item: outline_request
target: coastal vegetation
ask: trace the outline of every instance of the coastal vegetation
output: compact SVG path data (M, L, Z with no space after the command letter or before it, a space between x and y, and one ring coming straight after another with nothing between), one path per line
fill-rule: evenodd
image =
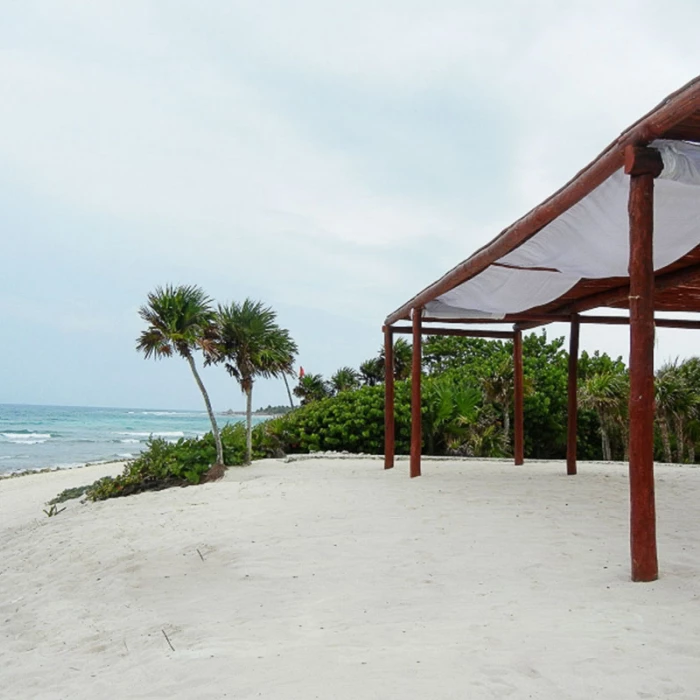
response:
M255 415L270 416L283 415L291 411L293 407L286 405L270 405L257 409L254 413Z
M481 457L506 457L512 455L513 396L512 343L462 337L428 337L424 343L422 407L424 454ZM246 464L253 458L280 457L286 454L322 451L381 454L384 446L384 355L382 350L356 368L341 366L327 382L321 374L307 373L300 377L293 393L302 400L299 407L252 427L250 423L224 426L220 434L222 463L231 466ZM545 332L524 337L525 413L525 454L529 459L565 458L568 355L563 348L564 338L547 339ZM578 454L580 459L623 459L627 458L629 377L625 363L606 354L582 352L579 362L579 407ZM85 495L93 501L155 489L201 483L208 478L210 465L220 459L214 432L197 439L150 439L147 449L115 478L105 478L86 488ZM666 363L656 375L656 459L694 463L700 434L700 358ZM265 345L257 339L246 346L249 355L236 353L238 338L230 327L228 338L214 328L207 328L206 343L200 343L208 362L228 362L235 371L227 370L244 388L257 376L290 375L296 346L286 331L277 331L272 310L247 300L248 312L263 312L273 340L272 360L260 359ZM411 346L400 338L395 345L395 419L396 453L408 453L410 442ZM232 321L238 317L228 306L226 317Z
M246 397L246 431L244 463L250 463L252 456L252 392L255 379L259 377L277 377L292 374L297 347L287 330L280 328L276 322L276 312L261 302L246 299L241 303L220 304L215 312L212 299L197 285L166 286L157 289L148 295L148 303L140 308L139 315L149 325L137 339L137 350L142 351L146 358L158 359L178 354L187 361L202 395L211 424L215 453L204 480L213 480L222 476L226 465L239 462L226 462L223 442L208 394L195 363L194 352L202 351L206 364L222 364L226 370L239 384ZM181 475L196 483L201 479L189 470L173 475L176 481ZM150 449L157 449L152 442Z

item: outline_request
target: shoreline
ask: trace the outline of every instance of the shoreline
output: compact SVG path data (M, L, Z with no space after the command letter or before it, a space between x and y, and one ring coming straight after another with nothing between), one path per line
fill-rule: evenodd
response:
M135 459L147 448L149 440L161 438L169 442L198 438L211 431L211 424L205 411L185 411L108 409L93 407L48 406L3 404L0 408L0 477L57 468L77 468L86 463L94 464ZM224 415L218 411L217 420L219 426L245 424L244 415ZM265 422L269 417L258 414L252 417L255 425Z
M86 468L109 465L124 465L135 458L127 459L112 459L73 464L65 466L59 466L32 468L12 472L0 473L0 481L10 479L14 479L37 474L45 474L57 472L61 472L81 470Z

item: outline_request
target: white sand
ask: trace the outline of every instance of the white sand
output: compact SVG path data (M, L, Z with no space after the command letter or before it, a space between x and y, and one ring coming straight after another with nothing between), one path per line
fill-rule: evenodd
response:
M629 582L627 479L622 465L581 464L578 477L565 477L562 463L532 463L520 468L493 462L424 462L424 477L410 481L405 463L386 473L379 462L318 460L288 464L270 460L230 471L223 482L90 504L71 501L66 511L50 519L42 513L43 502L65 487L84 483L115 467L100 467L0 481L0 697L15 700L98 700L102 698L244 698L345 700L513 698L580 699L700 698L700 469L658 466L657 492L661 580L648 585Z

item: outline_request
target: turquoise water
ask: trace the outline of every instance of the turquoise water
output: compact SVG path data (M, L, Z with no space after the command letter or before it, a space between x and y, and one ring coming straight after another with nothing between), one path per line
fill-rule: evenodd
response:
M181 437L194 437L209 432L211 425L205 411L178 411L112 408L45 406L0 404L0 474L49 467L69 467L91 462L132 458L143 450L150 435L174 441ZM242 416L216 415L219 426L244 420ZM254 417L254 423L265 419Z

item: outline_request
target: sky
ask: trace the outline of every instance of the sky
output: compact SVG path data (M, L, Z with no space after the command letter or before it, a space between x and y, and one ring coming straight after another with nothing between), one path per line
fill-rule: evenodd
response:
M0 403L19 403L189 409L202 406L196 385L181 358L147 362L134 348L143 323L137 314L149 291L166 284L197 284L219 303L251 297L273 307L300 347L298 365L328 377L340 366L356 366L379 351L383 318L552 193L644 113L696 75L700 61L700 4L693 0L570 1L356 0L352 2L247 0L82 0L0 1ZM628 359L628 329L584 326L580 346ZM202 373L216 409L243 409L244 400L236 384L218 367ZM656 363L696 353L697 337L690 331L659 330ZM254 407L287 403L282 381L259 381L254 392ZM565 326L552 325L549 336L567 335Z

